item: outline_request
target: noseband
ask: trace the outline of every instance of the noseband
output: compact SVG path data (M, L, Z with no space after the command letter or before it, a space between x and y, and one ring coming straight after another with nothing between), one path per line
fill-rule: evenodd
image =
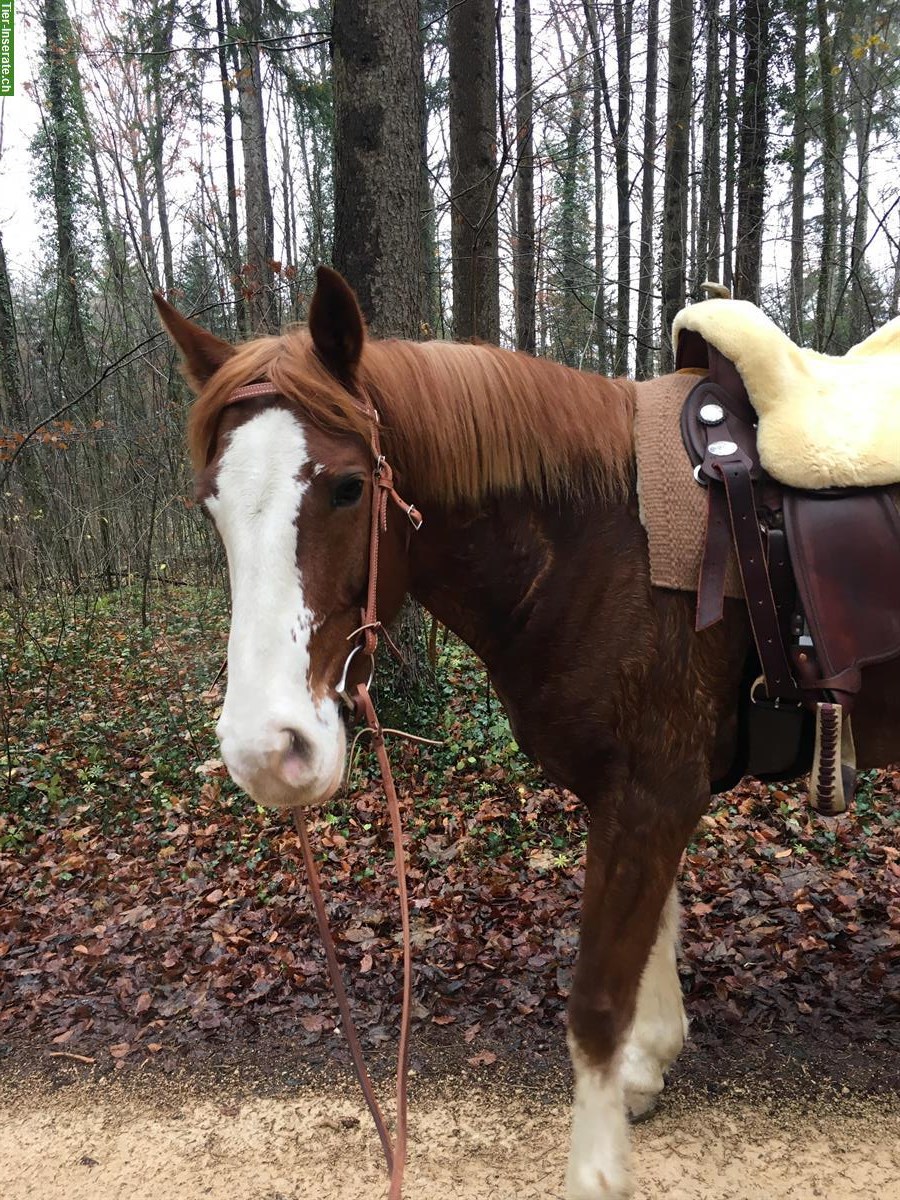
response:
M424 521L419 510L401 498L394 487L392 470L381 449L378 410L364 391L356 400L371 422L370 445L373 461L367 595L359 626L349 637L355 641L346 658L335 692L354 718L369 730L379 763L390 815L401 915L404 972L396 1092L396 1133L393 1142L366 1068L340 971L302 808L292 810L309 880L310 892L345 1035L358 1079L378 1132L390 1177L389 1200L400 1200L406 1156L407 1132L407 1078L412 984L411 945L402 826L398 800L382 731L369 691L375 672L375 657L379 633L385 632L376 612L380 538L386 530L389 499L406 514L412 530L418 531ZM226 406L245 400L279 396L279 390L269 381L242 386L229 396ZM352 661L358 654L369 659L368 679L349 690L348 675Z

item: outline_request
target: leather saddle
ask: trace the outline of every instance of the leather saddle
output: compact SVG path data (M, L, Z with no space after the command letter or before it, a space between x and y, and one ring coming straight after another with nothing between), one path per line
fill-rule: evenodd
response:
M757 442L757 413L741 376L731 360L694 330L680 330L675 367L707 372L688 396L682 412L682 435L698 484L708 490L707 528L697 599L697 630L703 630L721 619L726 566L733 549L743 585L754 642L742 699L738 757L728 782L746 774L783 779L811 769L810 800L818 810L829 813L843 811L856 774L849 715L862 684L862 668L900 656L900 515L890 487L853 487L804 490L784 484L762 469Z

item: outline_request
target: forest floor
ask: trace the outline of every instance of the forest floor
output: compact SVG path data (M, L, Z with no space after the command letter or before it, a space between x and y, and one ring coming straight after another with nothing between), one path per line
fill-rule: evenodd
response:
M0 838L0 1192L5 1200L129 1196L266 1200L379 1195L375 1142L344 1072L346 1060L291 827L248 803L225 776L212 736L227 623L220 595L172 587L158 596L150 628L141 631L129 593L0 612L2 710ZM684 857L682 978L693 1038L659 1115L636 1131L638 1178L647 1197L897 1197L900 1075L900 771L867 772L851 813L829 820L808 811L802 789L746 783L713 801ZM391 749L404 797L416 962L411 1197L553 1196L562 1176L569 1077L564 1054L564 1015L576 938L585 828L579 804L524 763L479 665L451 639L442 650L435 677L413 707L417 731L444 739L440 749L401 743ZM384 1074L397 1024L399 951L389 832L371 765L361 758L350 789L313 824L322 877L364 1045ZM410 718L381 696L383 715L410 729Z

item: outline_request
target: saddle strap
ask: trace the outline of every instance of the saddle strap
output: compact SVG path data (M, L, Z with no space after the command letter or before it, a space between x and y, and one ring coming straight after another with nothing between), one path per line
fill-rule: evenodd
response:
M797 696L797 687L792 674L783 642L778 611L769 578L766 553L757 516L753 485L748 464L738 456L710 465L723 482L740 573L753 634L769 697L787 699Z
M695 628L698 633L723 619L725 584L731 546L731 533L726 493L722 487L711 484L707 488L708 500L706 533L698 583Z

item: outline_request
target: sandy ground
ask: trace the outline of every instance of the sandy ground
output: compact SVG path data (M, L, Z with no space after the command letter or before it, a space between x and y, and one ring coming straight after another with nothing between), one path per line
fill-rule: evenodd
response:
M0 1197L4 1200L377 1200L386 1194L376 1137L360 1102L340 1086L330 1092L314 1082L286 1098L242 1096L240 1087L217 1086L213 1095L142 1080L139 1075L124 1087L115 1080L82 1081L57 1093L21 1083L0 1093ZM681 1092L666 1100L660 1113L634 1130L636 1176L639 1200L849 1200L900 1200L900 1099L876 1102L852 1097L750 1104L739 1095L712 1102ZM544 1200L561 1197L568 1116L563 1102L537 1088L501 1089L457 1080L439 1088L432 1084L414 1094L411 1153L404 1196L412 1200Z

